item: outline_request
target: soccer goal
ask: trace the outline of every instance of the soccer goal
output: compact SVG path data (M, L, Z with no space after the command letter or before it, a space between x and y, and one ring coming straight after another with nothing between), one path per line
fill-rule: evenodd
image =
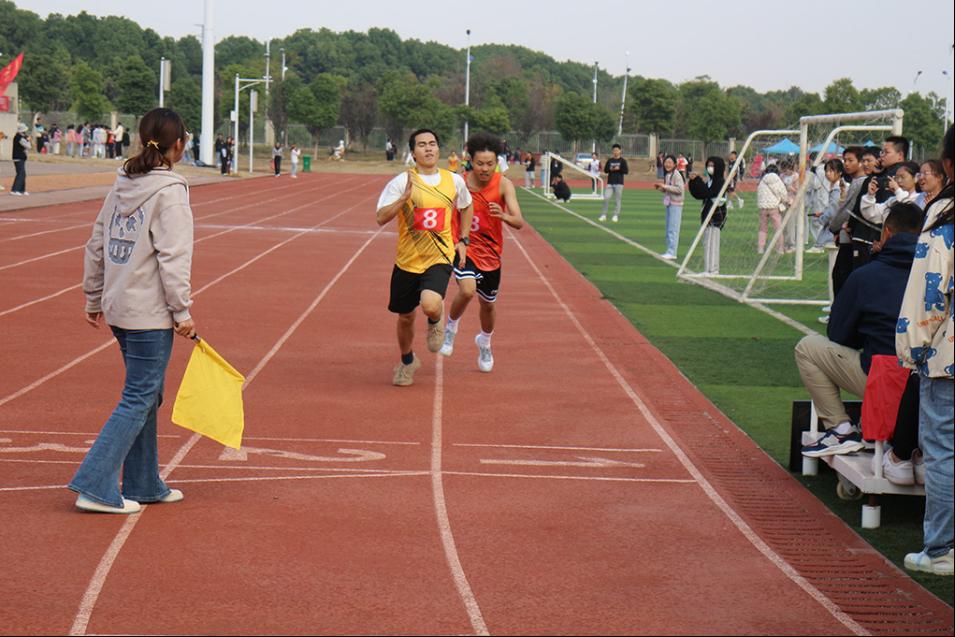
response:
M588 170L563 157L558 154L546 153L540 156L543 192L544 196L550 199L556 199L552 185L552 163L555 162L560 165L559 173L570 188L571 200L602 200L604 196L605 181L602 172L595 177L591 176ZM555 170L554 175L559 174Z
M895 110L802 117L798 130L756 131L748 137L732 166L727 166L727 178L719 198L727 205L727 220L720 234L718 271L704 268L704 231L713 214L705 220L681 263L677 277L705 286L742 302L770 304L828 305L832 298L830 271L836 254L833 241L815 214L826 194L817 191L830 186L814 176L816 169L830 157L840 157L845 145L873 145L885 135L901 134L903 111ZM787 188L787 200L782 209L759 211L754 190L769 164L776 165ZM744 165L747 171L742 180L734 179ZM798 143L790 139L798 135ZM728 192L734 184L736 192Z

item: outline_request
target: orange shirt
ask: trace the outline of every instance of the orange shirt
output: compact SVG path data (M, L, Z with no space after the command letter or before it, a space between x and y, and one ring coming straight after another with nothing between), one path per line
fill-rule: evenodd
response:
M506 206L499 186L503 175L495 172L487 186L479 190L469 189L473 199L473 214L467 255L475 264L477 268L483 271L492 271L501 268L501 256L503 249L503 221L490 215L489 202L496 202L503 210ZM453 217L455 240L460 236L457 217Z

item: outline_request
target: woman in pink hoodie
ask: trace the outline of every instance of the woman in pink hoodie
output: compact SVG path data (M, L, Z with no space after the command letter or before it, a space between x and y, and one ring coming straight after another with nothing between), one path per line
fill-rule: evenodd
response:
M170 109L158 108L147 113L139 124L143 150L125 162L97 218L85 254L83 287L86 298L86 321L97 330L105 320L119 344L126 369L125 385L120 400L68 487L79 494L75 505L82 510L111 513L134 513L140 511L140 503L175 502L184 498L181 491L168 489L158 472L157 411L162 402L164 376L172 348L173 332L185 337L195 336L195 324L190 314L191 266L193 243L193 223L186 180L171 169L183 156L186 132L182 119Z

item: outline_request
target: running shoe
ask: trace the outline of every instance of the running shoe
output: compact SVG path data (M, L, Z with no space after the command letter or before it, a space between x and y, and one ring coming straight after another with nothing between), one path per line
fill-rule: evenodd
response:
M123 498L123 506L117 507L104 504L93 500L83 495L79 495L75 503L76 507L85 511L101 513L128 514L137 513L142 509L139 503L129 499Z
M456 335L456 331L445 328L444 342L438 353L449 358L452 355L454 342Z
M913 462L909 461L900 460L896 462L892 459L894 455L889 449L883 452L882 463L882 471L883 477L891 483L896 485L905 486L913 485L915 481Z
M865 446L862 440L861 433L855 426L850 433L842 435L837 433L834 429L828 430L816 443L802 447L802 455L813 458L846 454L862 450Z
M490 373L493 368L494 361L490 345L482 346L481 343L480 335L475 336L475 343L479 349L478 367L481 372Z
M615 215L615 216L612 217L611 221L615 223L616 223L619 221L619 217Z
M678 256L666 253L660 256L663 257L661 258L668 260L676 260Z
M607 217L605 216L607 215L601 215L598 219L598 221L605 222Z
M955 557L953 557L953 549L950 549L946 554L933 558L928 555L925 551L907 554L904 559L905 568L909 570L930 573L942 576L953 576L953 561L955 561Z
M397 386L409 386L413 384L413 377L415 372L421 365L420 358L419 360L416 355L411 363L406 365L402 363L399 363L394 370L393 384Z
M443 313L436 323L432 323L428 322L427 329L427 335L426 337L428 350L433 353L439 352L444 342L445 334L445 325Z

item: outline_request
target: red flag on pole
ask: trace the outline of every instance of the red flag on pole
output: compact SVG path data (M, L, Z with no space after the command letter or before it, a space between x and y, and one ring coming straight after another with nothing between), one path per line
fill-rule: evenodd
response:
M16 58L0 71L0 97L4 94L8 87L13 81L17 75L22 65L23 59L23 53L21 52Z

